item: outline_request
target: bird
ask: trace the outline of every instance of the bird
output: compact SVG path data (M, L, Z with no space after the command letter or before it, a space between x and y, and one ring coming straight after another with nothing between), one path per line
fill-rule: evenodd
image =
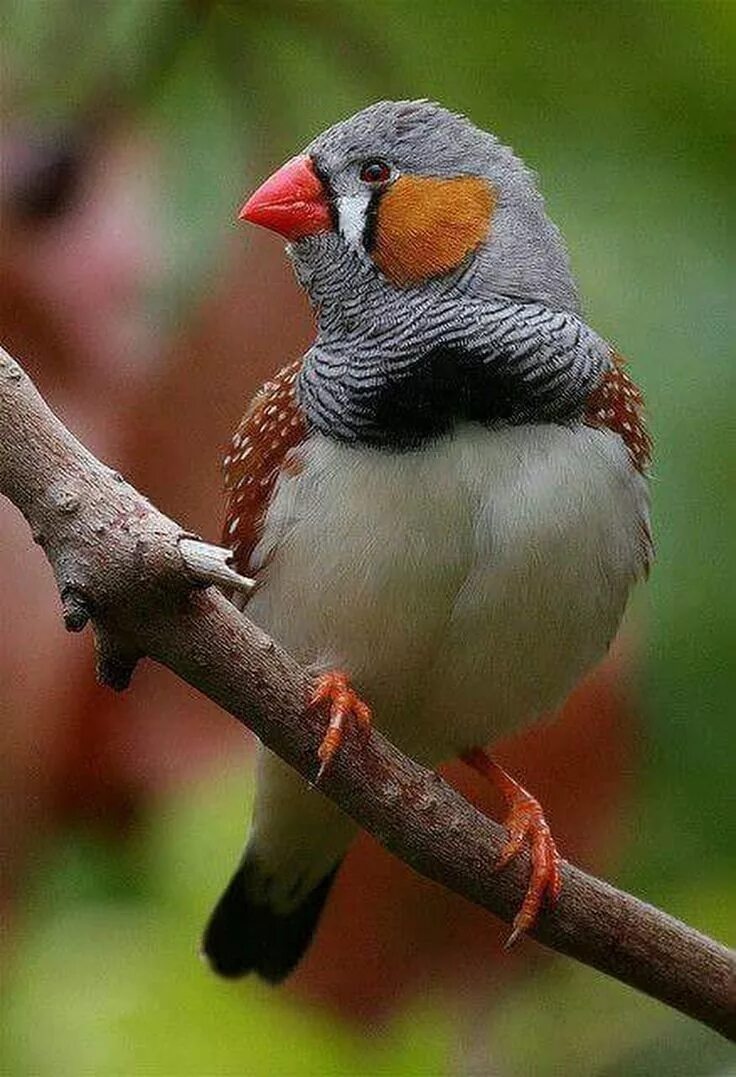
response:
M225 978L254 973L274 985L287 978L309 946L338 869L357 832L357 825L320 791L319 780L348 736L369 736L373 723L405 753L431 768L457 756L492 782L505 801L507 838L495 871L528 846L531 876L508 942L516 942L558 898L562 886L559 854L540 801L488 754L495 737L554 712L582 676L604 656L618 629L633 584L647 575L653 555L647 478L652 448L639 391L617 349L585 323L563 236L547 214L535 175L509 147L464 116L427 100L377 102L327 129L273 174L246 200L239 218L278 234L313 310L316 337L303 356L288 363L256 393L236 430L224 459L226 510L224 537L239 571L256 579L247 613L310 671L312 689L304 707L320 711L326 726L311 783L259 743L253 820L243 855L203 934L203 955Z

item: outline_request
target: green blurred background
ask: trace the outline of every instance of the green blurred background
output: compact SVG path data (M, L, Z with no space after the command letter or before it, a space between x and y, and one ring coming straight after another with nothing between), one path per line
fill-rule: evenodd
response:
M25 146L45 146L60 133L75 148L118 139L124 146L117 166L147 205L155 249L135 297L151 358L144 382L126 344L126 377L143 397L163 377L176 340L253 239L230 223L242 192L322 128L379 97L430 97L461 111L508 142L539 172L552 215L567 237L589 321L628 355L647 400L656 449L653 488L657 562L648 586L637 595L625 663L637 680L639 723L615 881L725 941L736 942L736 698L733 657L736 640L736 428L734 165L736 2L540 3L258 2L6 0L3 6L3 143L5 188L25 182ZM270 1074L690 1075L734 1073L734 1058L719 1038L615 983L560 958L458 1006L438 975L375 1024L347 1019L313 1000L249 983L241 988L212 981L192 955L204 913L242 834L245 754L224 770L214 763L186 779L153 783L135 812L135 825L96 820L95 802L35 826L12 899L14 930L4 1004L4 1069L8 1075ZM219 446L237 417L243 393L237 384L219 425L203 444L182 433L180 464L196 453L213 488ZM147 486L171 512L184 503L160 491L187 485L187 473L173 470ZM6 263L22 231L24 251L44 241L24 220L4 242ZM106 431L121 420L114 379L97 422ZM64 366L45 371L48 392L63 399ZM155 420L144 433L140 456L155 455ZM37 553L25 548L7 571L20 572ZM249 262L254 281L268 278L271 263ZM141 396L124 389L125 408L138 413ZM277 303L300 304L288 281ZM116 454L90 421L91 441ZM216 536L216 516L202 520L196 526ZM11 339L24 340L7 305ZM197 340L200 367L210 361L205 342ZM103 370L94 395L107 396ZM353 927L358 965L360 929Z

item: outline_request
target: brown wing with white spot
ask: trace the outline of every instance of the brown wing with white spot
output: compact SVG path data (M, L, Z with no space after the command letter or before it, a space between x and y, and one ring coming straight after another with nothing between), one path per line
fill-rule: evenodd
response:
M614 352L612 366L588 398L584 418L586 425L606 428L619 435L625 443L634 467L641 473L645 473L651 461L652 443L645 424L643 399L640 391L626 371L624 358Z
M625 369L625 359L614 352L612 366L588 399L583 421L588 425L607 429L619 435L626 446L633 466L640 474L646 474L651 462L652 450L652 441L646 427L642 394ZM647 575L654 555L654 547L648 519L642 518L640 523L642 551L644 570Z
M236 568L242 573L248 574L252 554L261 536L265 514L279 474L291 466L298 466L293 454L306 436L306 426L296 395L296 381L302 362L301 358L284 368L258 391L237 428L223 462L226 498L226 513L222 543L234 551Z

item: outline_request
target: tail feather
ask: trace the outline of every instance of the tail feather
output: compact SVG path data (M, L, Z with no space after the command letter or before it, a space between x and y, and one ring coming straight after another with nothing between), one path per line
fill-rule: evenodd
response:
M339 866L330 872L304 899L296 908L287 913L279 913L264 903L262 889L254 886L247 859L237 870L217 904L204 931L202 952L215 972L227 978L238 978L252 971L273 985L285 979L298 963L309 945Z

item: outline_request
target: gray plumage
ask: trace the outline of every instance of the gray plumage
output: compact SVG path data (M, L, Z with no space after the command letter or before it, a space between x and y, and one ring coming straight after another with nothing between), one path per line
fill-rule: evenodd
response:
M453 272L410 287L394 284L377 268L368 253L336 231L306 237L289 249L298 278L309 294L317 315L317 339L305 358L300 380L301 399L310 427L342 440L413 448L443 430L443 421L474 419L483 422L565 421L579 416L589 394L611 362L611 348L579 318L577 294L562 236L547 216L531 170L493 135L479 129L465 118L427 101L379 102L327 130L305 148L329 185L336 206L342 199L361 198L360 165L367 159L384 157L398 174L484 177L497 195L488 239ZM451 353L452 378L446 377L437 352ZM405 415L401 395L411 395L411 407ZM450 379L457 401L446 394ZM448 415L428 414L445 406Z
M553 308L579 312L579 300L565 245L559 230L546 215L544 201L537 188L534 173L493 135L476 127L468 119L429 101L382 101L333 126L310 143L305 150L328 176L336 194L351 194L359 191L359 166L366 158L385 157L406 173L433 176L473 175L487 178L498 194L490 239L472 259L471 271L454 274L433 283L438 290L452 291L460 275L465 296L483 299L495 293L517 298L540 300ZM336 234L324 234L302 240L291 250L299 278L316 302L350 296L360 284L359 255L347 249ZM383 288L391 291L393 286L373 270Z
M547 215L533 175L509 148L468 120L427 101L381 102L336 125L309 144L294 206L317 176L323 229L283 232L297 236L288 253L316 311L317 335L302 364L297 389L308 427L293 468L281 472L247 568L260 576L248 613L307 666L345 670L375 710L377 722L401 748L432 766L554 708L584 672L603 655L619 623L630 588L646 567L647 487L615 431L592 428L582 420L586 403L612 362L611 347L582 321L564 242ZM353 822L264 747L260 749L254 819L245 856L206 928L204 949L214 968L228 977L254 971L273 983L288 975L309 943L332 880L355 831ZM408 284L393 282L376 261L382 193L401 176L485 178L495 192L489 231L453 270ZM362 166L378 161L384 174L375 188Z
M391 407L400 407L403 396L410 395L409 405L419 419L418 406L423 390L431 407L429 380L437 377L436 357L448 355L452 375L435 385L437 421L473 418L486 423L564 421L579 417L594 386L611 363L611 351L606 342L570 311L554 311L542 303L513 301L497 294L481 301L450 293L439 296L412 292L402 294L400 300L380 289L363 294L360 316L351 318L343 304L326 303L319 311L317 340L305 357L298 386L309 426L342 440L397 444L386 426ZM396 434L411 435L412 415L407 415ZM458 394L455 402L448 396L449 382ZM441 427L426 429L429 436L442 431ZM402 311L399 323L394 307Z

